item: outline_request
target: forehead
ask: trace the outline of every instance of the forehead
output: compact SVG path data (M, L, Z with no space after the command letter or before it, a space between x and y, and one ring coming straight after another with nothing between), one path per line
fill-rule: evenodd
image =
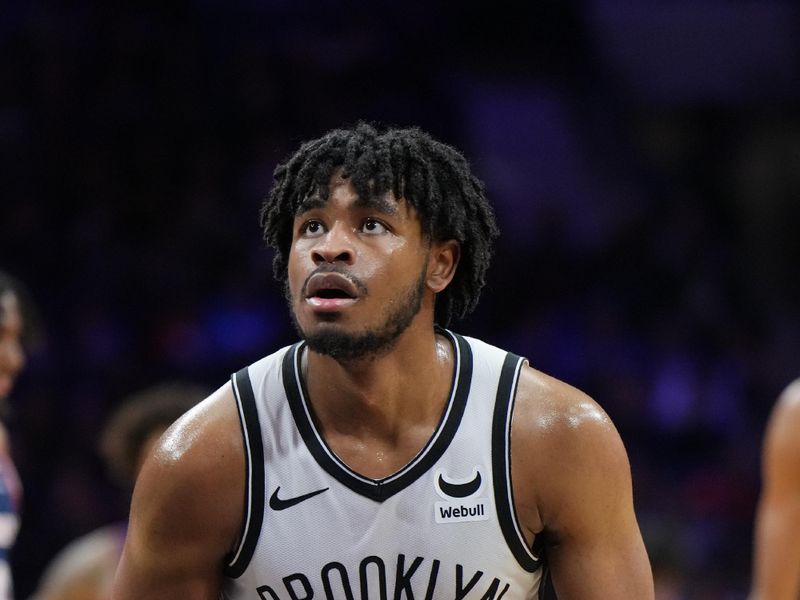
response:
M415 211L405 198L397 198L391 190L381 194L369 194L359 195L351 180L343 177L337 173L332 176L327 188L327 197L317 189L308 194L299 204L296 211L296 216L310 210L323 208L333 202L342 204L349 208L359 209L366 208L376 210L384 214L396 216L403 215L414 216Z

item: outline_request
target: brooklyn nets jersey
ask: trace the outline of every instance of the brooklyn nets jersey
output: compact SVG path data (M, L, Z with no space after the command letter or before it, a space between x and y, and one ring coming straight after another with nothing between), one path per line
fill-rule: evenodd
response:
M425 599L503 600L536 599L543 570L539 554L527 546L516 518L510 489L509 458L510 422L522 359L480 341L442 330L455 348L455 370L449 400L434 434L417 456L398 472L379 480L367 478L349 468L331 451L315 426L300 369L303 342L281 350L236 373L232 378L247 455L247 507L242 539L226 567L222 599L299 600L321 599L352 600Z

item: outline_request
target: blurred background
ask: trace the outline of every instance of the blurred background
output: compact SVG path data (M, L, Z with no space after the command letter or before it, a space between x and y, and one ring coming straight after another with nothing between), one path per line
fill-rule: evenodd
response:
M14 452L25 488L23 527L13 558L19 598L30 595L46 562L72 538L127 514L128 494L111 483L97 452L97 437L107 417L126 395L171 377L217 387L236 369L296 339L258 227L258 210L276 164L306 139L360 119L420 127L465 151L495 205L503 233L478 312L453 328L525 355L533 365L588 391L616 422L631 456L637 511L656 574L660 599L742 599L749 584L752 522L759 486L759 449L766 416L781 388L800 374L800 200L800 7L796 2L711 0L544 2L387 2L196 1L107 3L8 0L0 13L0 266L27 282L38 305L44 332L12 397Z

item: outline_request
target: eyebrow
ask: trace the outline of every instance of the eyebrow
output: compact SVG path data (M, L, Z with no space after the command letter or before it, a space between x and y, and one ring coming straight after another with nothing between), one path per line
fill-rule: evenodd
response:
M359 196L352 205L358 208L373 208L385 214L394 216L398 214L399 210L399 203L388 198L388 193L381 196L371 196L364 198ZM327 204L328 200L323 199L319 194L312 194L303 199L298 205L294 215L299 215L310 210L322 208Z

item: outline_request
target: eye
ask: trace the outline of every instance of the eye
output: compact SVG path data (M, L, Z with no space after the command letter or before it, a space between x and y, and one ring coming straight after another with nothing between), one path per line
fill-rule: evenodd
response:
M372 218L366 218L362 226L362 230L364 233L376 235L388 232L388 229L382 222L376 219Z
M324 231L324 226L320 221L316 220L308 220L301 225L300 230L300 234L306 237L315 237L321 235Z

